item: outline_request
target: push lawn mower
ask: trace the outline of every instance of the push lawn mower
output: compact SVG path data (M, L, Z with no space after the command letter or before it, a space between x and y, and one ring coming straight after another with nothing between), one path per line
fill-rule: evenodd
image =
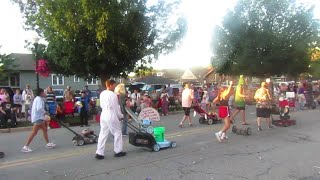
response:
M97 143L98 141L98 136L94 134L94 131L87 129L82 130L81 134L76 133L76 132L61 122L59 122L60 125L64 127L70 131L74 134L76 135L72 140L73 144L77 145L78 146L82 146L86 144L90 144Z
M161 141L156 141L156 138L151 134L147 132L144 132L140 129L136 127L132 124L129 122L128 121L127 126L135 132L129 132L129 143L134 146L141 147L146 147L152 150L153 151L157 152L161 149L170 147L175 148L177 144L173 141L168 141L164 139L160 142ZM124 123L122 119L121 121L123 123Z
M238 128L237 126L233 126L232 128L232 132L236 134L241 135L248 136L252 134L252 131L250 127L244 128Z

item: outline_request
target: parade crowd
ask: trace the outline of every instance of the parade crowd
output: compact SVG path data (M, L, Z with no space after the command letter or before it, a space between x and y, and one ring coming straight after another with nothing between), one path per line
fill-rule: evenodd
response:
M26 143L22 148L22 152L31 152L32 150L29 146L39 130L43 131L43 135L47 148L52 148L56 145L48 140L48 126L52 118L63 121L66 115L78 113L80 117L80 126L89 126L88 122L90 109L98 106L98 114L100 117L100 132L96 154L96 159L103 159L105 144L109 133L113 134L114 138L114 149L116 158L126 155L122 148L122 136L126 136L128 132L127 125L131 118L125 110L125 106L129 108L134 112L138 114L142 109L150 107L157 109L164 116L168 115L169 107L177 108L182 107L184 114L179 125L180 128L184 128L184 122L187 121L190 128L193 124L190 114L192 107L199 106L208 113L213 113L224 121L224 127L219 131L214 134L220 142L228 138L227 132L231 125L235 120L236 115L240 112L242 125L249 125L246 121L245 114L246 106L248 99L253 98L256 106L257 126L258 131L262 131L261 120L266 118L267 128L273 128L270 117L273 106L277 102L279 97L285 97L287 92L291 92L294 94L293 101L302 110L309 107L313 104L319 102L319 84L304 82L293 84L288 83L274 84L270 83L270 81L262 82L260 87L256 89L253 94L248 93L248 89L242 74L237 81L237 86L231 80L227 85L218 84L214 86L196 87L190 83L183 83L183 89L173 89L170 85L164 86L159 90L153 90L150 92L143 92L139 89L132 89L132 92L123 84L116 85L115 81L109 79L106 83L106 90L98 92L99 96L97 101L94 105L91 100L91 92L87 86L80 92L78 98L68 85L63 96L63 102L57 102L54 92L50 86L44 90L40 88L34 93L29 84L21 93L19 89L15 91L12 101L5 89L0 89L0 112L1 128L6 128L9 119L11 122L11 127L15 127L22 118L22 113L25 113L24 118L29 119L33 125L33 129ZM124 123L120 123L120 118Z

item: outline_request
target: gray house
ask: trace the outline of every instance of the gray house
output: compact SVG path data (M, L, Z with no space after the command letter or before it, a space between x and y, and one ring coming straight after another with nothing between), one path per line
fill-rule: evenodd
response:
M15 89L24 89L27 83L31 85L32 89L36 88L35 60L33 58L32 54L22 54L14 53L9 56L16 59L14 63L16 65L14 68L15 72L6 75L9 76L0 82L0 86L9 86ZM87 85L90 90L97 90L101 84L100 80L96 79L90 79L87 81L83 79L79 78L75 76L61 76L53 73L46 77L39 77L39 84L41 88L45 88L48 86L52 86L53 89L65 89L68 85L74 90L81 90Z

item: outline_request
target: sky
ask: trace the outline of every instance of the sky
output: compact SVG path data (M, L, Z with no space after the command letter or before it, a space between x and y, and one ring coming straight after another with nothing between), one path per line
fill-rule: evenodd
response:
M162 55L152 66L157 69L174 68L186 69L195 66L208 66L210 63L210 58L212 54L210 47L210 43L212 38L212 33L215 25L220 23L227 10L233 7L237 0L182 0L181 9L188 22L188 30L186 35L181 44L181 46L177 47L175 51L168 55ZM26 32L23 28L23 22L22 15L19 10L19 8L16 4L12 4L10 0L0 0L0 20L1 24L0 33L0 53L30 53L25 47L25 40L32 42L36 36L36 33L32 32ZM316 4L316 8L315 12L316 17L320 19L320 0L300 0L301 2L309 4Z

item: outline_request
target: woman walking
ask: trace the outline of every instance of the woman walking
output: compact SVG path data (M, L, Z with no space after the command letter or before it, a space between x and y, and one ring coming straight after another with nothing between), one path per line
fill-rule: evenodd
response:
M29 137L26 144L25 145L22 149L21 151L24 152L32 152L31 148L29 148L29 146L31 143L33 139L37 134L40 129L43 131L43 136L47 144L46 145L47 148L54 148L56 145L53 143L49 142L48 136L47 127L45 120L46 114L45 107L45 103L43 99L45 96L44 90L42 89L38 89L36 94L37 96L34 100L31 109L31 122L33 123L33 127L32 132Z
M228 88L224 87L220 87L220 89L217 97L215 98L214 103L220 105L219 108L219 116L224 119L224 125L220 132L215 133L215 135L220 143L223 140L228 138L226 135L227 131L230 127L231 122L230 119L230 111L228 106L229 98L233 82L231 80Z
M274 127L272 126L270 118L271 114L271 101L272 99L269 93L266 82L263 82L262 81L261 86L256 92L254 98L256 101L256 110L257 120L258 130L260 131L262 130L261 125L261 118L265 118L267 122L269 128L270 128Z
M124 118L123 117L122 131L122 135L125 136L128 134L127 131L127 124L128 122L127 113L125 109L125 108L127 104L126 99L126 94L125 85L123 84L118 84L115 88L114 93L115 91L115 93L118 97L120 108Z
M189 125L191 128L192 124L192 121L190 117L190 113L191 107L194 97L194 93L192 89L190 89L190 85L188 84L189 83L185 84L185 87L182 93L182 106L184 111L184 115L179 125L180 128L184 127L183 126L184 121L187 120L189 121Z

